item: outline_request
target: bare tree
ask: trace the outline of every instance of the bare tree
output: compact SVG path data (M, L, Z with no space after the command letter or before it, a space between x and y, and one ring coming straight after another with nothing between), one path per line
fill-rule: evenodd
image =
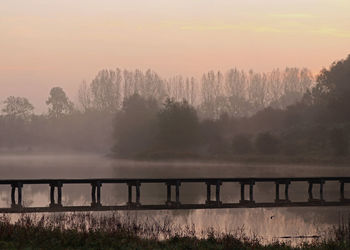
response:
M223 106L222 95L223 81L224 77L220 71L216 74L212 70L206 74L204 74L202 78L201 93L202 99L201 106L201 110L204 117L218 118L223 111L224 110Z
M91 91L89 87L86 83L87 82L83 81L79 88L78 93L78 99L79 103L81 106L83 110L83 112L85 112L91 109L92 109L92 96Z
M93 100L93 104L96 109L101 111L105 111L114 112L119 109L121 102L121 83L122 79L121 74L121 70L117 69L116 71L108 70L104 70L100 71L91 84L91 89Z
M254 112L264 108L266 103L265 101L266 93L266 82L267 78L265 74L256 73L251 70L250 72L249 70L249 77L248 94L248 98L249 102L253 105L254 109Z

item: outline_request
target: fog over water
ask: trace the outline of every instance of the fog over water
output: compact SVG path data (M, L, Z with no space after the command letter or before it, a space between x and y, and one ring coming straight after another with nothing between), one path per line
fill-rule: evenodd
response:
M0 155L0 167L1 179L42 178L157 178L254 177L307 177L330 176L347 176L348 171L347 166L319 165L267 164L260 164L201 162L182 162L178 161L166 162L135 161L125 160L112 160L101 155L83 154L76 155L72 154L61 155L49 154L42 155L36 154L30 155L24 154L20 155ZM169 216L173 223L181 226L194 224L197 230L202 230L212 227L218 232L230 232L243 226L248 234L256 234L267 239L288 235L318 235L326 229L339 223L339 219L349 213L350 209L345 207L312 207L308 208L267 208L233 209L192 210L176 211L143 211L121 212L138 219L147 218L153 220L160 221ZM90 205L90 185L63 185L63 205ZM49 187L45 185L25 185L23 191L23 201L25 206L49 206ZM104 184L102 188L102 205L125 204L127 200L127 186L123 184ZM166 201L166 187L162 184L141 184L141 204L160 204ZM185 203L203 203L206 199L206 186L202 184L182 184L180 190L180 202ZM275 197L275 187L273 183L256 184L254 188L254 197L256 201L273 201ZM239 185L225 183L222 187L222 202L238 202L240 198L240 192ZM307 201L307 184L299 184L291 183L290 188L290 200L295 201ZM333 183L329 182L324 185L324 199L332 201L339 200L339 183ZM10 186L0 186L1 207L10 207ZM317 186L313 191L317 196Z
M112 246L140 248L153 245L161 247L203 245L203 247L218 246L264 244L279 240L295 245L319 239L319 247L350 246L350 180L350 141L350 0L238 1L152 0L144 1L78 0L72 1L64 0L38 1L0 0L0 180L28 180L51 179L167 179L280 178L337 177L338 181L311 181L242 183L222 182L220 188L209 182L182 182L180 187L169 183L141 183L140 189L136 183L103 184L101 188L95 183L57 185L51 189L49 184L15 185L0 185L0 250L7 246L36 248L80 247L81 239L86 239L85 245L103 249ZM26 214L22 211L57 211L61 205L67 210L120 208L124 211L53 212ZM38 234L35 223L29 227L29 219L48 222ZM206 208L236 206L253 206L253 202L266 208ZM266 206L290 205L289 200L300 207L269 208ZM57 223L60 230L50 236L51 223ZM22 221L23 236L14 229ZM96 233L87 235L83 229L96 229ZM158 241L142 241L142 237L157 238ZM151 207L170 210L140 210ZM128 204L130 188L131 184L132 202ZM37 247L31 235L39 238ZM77 224L78 234L70 231ZM197 239L210 238L206 242Z

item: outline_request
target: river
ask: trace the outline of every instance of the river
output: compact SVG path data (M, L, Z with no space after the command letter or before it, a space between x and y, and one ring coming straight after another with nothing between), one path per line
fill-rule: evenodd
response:
M16 155L0 155L0 169L1 179L42 178L159 178L252 177L309 177L332 176L350 176L350 168L346 166L332 165L261 164L204 162L189 161L183 162L178 161L160 162L121 160L110 159L101 155L85 154L50 154ZM347 216L350 211L350 207L310 207L308 208L258 208L169 211L145 211L123 212L129 216L134 216L140 218L149 218L160 221L166 217L179 226L194 225L198 231L212 228L217 232L229 233L243 226L248 235L257 235L267 240L271 240L284 236L311 235L319 235L330 227L337 225L342 216ZM90 185L63 185L63 205L90 205ZM23 189L23 202L25 206L49 206L49 185L25 185ZM107 184L102 187L102 205L123 204L127 201L127 186L123 184ZM164 202L166 197L166 189L164 184L141 184L141 204L154 204ZM206 187L202 184L182 184L180 191L180 202L204 202L206 198ZM268 184L256 184L254 191L255 201L274 201L274 185ZM241 196L238 184L223 184L221 197L223 202L237 202ZM307 200L307 184L290 184L290 200L299 201ZM339 200L339 183L327 183L324 187L324 199L329 200ZM0 186L0 207L10 207L10 195L10 186ZM346 190L345 194L350 198L350 193ZM350 192L350 187L346 187Z

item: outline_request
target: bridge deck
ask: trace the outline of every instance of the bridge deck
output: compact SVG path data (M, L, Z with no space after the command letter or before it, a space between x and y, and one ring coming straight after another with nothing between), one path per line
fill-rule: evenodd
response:
M345 183L350 183L350 177L308 177L296 178L292 178L169 178L165 179L147 178L142 179L136 178L110 178L88 179L22 179L0 180L0 185L11 185L11 207L0 208L0 213L20 213L45 212L95 211L122 210L154 210L177 209L201 209L234 208L278 207L301 207L324 206L350 206L350 199L345 198ZM62 188L64 184L91 184L91 206L62 206ZM25 207L22 203L22 191L23 185L35 185L37 184L48 184L50 188L50 204L45 207ZM102 204L101 195L102 185L113 183L126 184L128 187L128 200L125 205L106 206ZM180 189L181 183L203 183L207 188L205 203L199 204L183 204L180 200ZM142 204L140 201L141 193L141 183L164 183L166 187L164 191L166 198L163 204L151 205ZM275 186L275 198L274 202L255 202L254 197L254 185L257 183L270 183ZM220 196L221 186L227 183L236 183L240 184L240 200L235 203L225 203L221 201ZM293 182L304 182L308 184L308 199L305 201L292 201L289 197L289 188ZM324 190L324 184L327 182L335 182L339 183L339 199L336 201L326 201L323 196ZM314 183L319 185L319 194L317 198L314 197L313 190ZM284 187L284 198L280 197L280 186ZM213 185L215 190L215 199L212 199L211 193ZM175 187L175 198L172 200L172 187ZM245 190L248 185L249 192L246 199ZM133 200L133 193L136 194Z

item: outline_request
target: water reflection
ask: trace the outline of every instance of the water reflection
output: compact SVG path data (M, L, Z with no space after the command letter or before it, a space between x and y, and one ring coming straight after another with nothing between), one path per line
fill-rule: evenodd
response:
M124 160L112 160L102 156L92 155L4 155L0 158L0 171L2 179L37 178L146 178L233 177L309 177L332 176L350 176L350 169L345 166L325 166L284 164L274 165L265 165L205 162L139 162ZM340 216L349 214L350 209L346 207L310 207L312 208L228 209L196 210L186 211L146 211L128 212L129 215L141 218L150 218L161 220L168 216L173 217L173 222L182 225L190 225L194 224L197 230L211 227L219 232L228 232L244 226L247 233L254 233L267 239L288 235L316 235L339 222ZM90 185L63 185L63 205L91 205ZM25 185L23 190L24 206L49 206L49 185ZM123 184L104 184L102 188L102 201L103 205L125 204L127 200L127 186ZM155 204L165 202L166 198L166 188L164 184L141 184L141 203L146 204ZM186 183L181 185L180 194L180 200L184 203L204 203L206 199L206 186L202 184L190 184ZM254 186L254 197L257 202L264 201L273 201L275 197L274 185L266 183L260 183ZM221 199L225 202L237 202L240 198L240 190L238 184L232 183L225 183L222 187ZM294 201L307 201L307 186L304 182L290 185L290 198ZM329 200L339 200L339 183L328 182L324 187L324 199ZM5 207L10 207L10 186L0 186L0 206Z

